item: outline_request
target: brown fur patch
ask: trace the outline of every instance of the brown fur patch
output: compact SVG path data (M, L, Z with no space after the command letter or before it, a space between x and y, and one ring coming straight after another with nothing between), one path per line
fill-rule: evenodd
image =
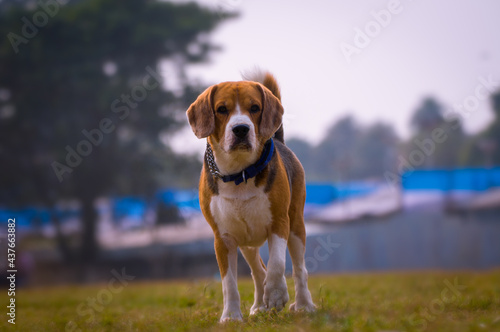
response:
M263 103L262 113L261 120L259 124L259 132L261 136L267 138L271 138L280 127L281 125L283 113L284 111L279 99L274 96L269 89L262 85L258 85L259 89L261 90Z
M220 236L216 235L214 241L214 248L216 253L216 257L218 264L222 280L226 275L228 270L228 257L229 251L224 242Z
M205 218L208 223L211 227L213 231L215 239L214 240L214 248L215 250L220 272L222 279L227 274L228 266L228 249L220 236L219 231L217 225L214 220L210 210L210 206L211 198L213 194L212 190L208 184L211 178L213 182L213 176L207 171L205 166L201 174L200 181L199 191L200 207Z
M290 221L288 213L291 198L288 180L285 168L279 154L278 156L276 178L272 190L268 193L271 206L272 221L271 228L271 232L284 239L288 239L290 228Z
M304 206L306 197L305 176L304 169L293 154L295 162L294 163L294 176L292 180L292 194L290 207L289 211L290 221L290 231L300 238L304 246L306 241L306 234L304 220Z
M274 182L276 178L277 170L276 162L274 162L270 164L268 168L269 170L267 177L266 186L263 191L267 193L270 192L273 187ZM276 152L275 150L273 160L276 160Z
M274 150L273 155L270 162L269 162L268 166L255 177L255 187L259 187L265 184L264 192L268 193L271 189L273 184L276 177L276 167L277 159L276 154L277 156L276 150Z
M290 220L290 231L294 233L298 237L299 237L303 245L305 246L306 238L306 234L304 220L304 206L306 195L305 185L305 181L296 178L293 184L292 196L291 201L289 212Z
M210 136L213 132L215 128L215 122L213 108L213 94L217 89L217 85L207 88L190 106L187 111L187 115L189 123L193 131L198 138L204 138Z
M269 89L274 96L279 100L281 101L281 98L280 89L276 79L272 74L268 73L267 72L262 83L265 87Z

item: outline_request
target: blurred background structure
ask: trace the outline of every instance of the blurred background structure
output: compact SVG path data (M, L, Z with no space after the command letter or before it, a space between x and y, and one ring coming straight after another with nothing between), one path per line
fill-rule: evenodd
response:
M217 276L218 270L213 249L212 232L200 213L197 188L204 144L191 134L184 111L207 86L222 81L239 79L237 73L259 65L273 72L281 83L284 98L286 143L301 160L307 175L306 223L309 237L306 258L310 273L345 271L445 268L478 269L500 267L500 47L495 42L500 25L496 15L500 6L495 2L459 4L448 1L453 10L441 4L402 2L396 9L379 0L369 6L340 3L268 3L239 0L187 1L2 0L0 10L0 246L6 248L7 218L16 218L19 273L26 284L99 281L107 278L111 269L126 266L129 273L140 278ZM1 257L1 273L5 273L5 258ZM249 273L245 264L240 264L241 273ZM469 19L464 28L462 17Z

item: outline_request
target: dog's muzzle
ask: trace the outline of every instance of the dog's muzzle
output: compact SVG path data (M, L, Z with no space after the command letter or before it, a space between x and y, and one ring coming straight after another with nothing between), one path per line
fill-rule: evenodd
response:
M239 139L241 140L245 138L247 135L250 129L251 128L247 125L241 124L233 127L232 130L233 134Z
M239 150L248 150L252 148L252 145L250 141L250 137L249 133L250 129L250 126L245 124L239 124L232 127L233 138L231 141L230 150L238 149Z

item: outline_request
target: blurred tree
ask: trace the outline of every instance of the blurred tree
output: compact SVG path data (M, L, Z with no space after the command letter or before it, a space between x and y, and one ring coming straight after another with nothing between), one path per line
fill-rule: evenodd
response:
M357 140L356 147L356 161L353 165L353 173L356 178L381 178L386 171L393 172L396 165L396 155L399 141L398 137L393 128L389 125L381 123L375 123L362 131Z
M443 113L443 107L433 98L430 97L423 100L422 104L417 108L410 122L413 132L411 139L403 146L403 154L406 160L414 169L428 168L445 168L443 169L455 168L459 165L460 155L465 147L466 137L460 121L456 120L451 122L445 120Z
M26 6L15 6L12 1L6 2L0 13L0 34L5 37L0 41L0 160L3 169L0 175L0 203L10 207L34 204L54 207L61 199L77 199L81 205L82 235L79 254L72 254L67 245L61 244L66 260L92 261L97 255L95 199L101 195L122 194L150 195L159 187L167 185L193 185L198 178L199 162L193 157L179 157L168 146L160 142L160 135L174 131L185 123L184 111L200 91L202 87L189 86L185 79L185 68L188 64L204 61L215 48L206 37L218 24L235 14L212 12L193 3L177 4L165 2L134 0L89 0L70 2L64 6L55 1L40 2L20 1ZM166 59L175 64L176 73L160 73L160 62ZM176 76L175 94L164 89L163 77L170 78Z
M287 139L286 144L296 155L299 159L304 168L308 180L314 179L314 174L315 170L314 168L315 164L314 155L314 147L310 143L305 140L298 138L294 137L294 138Z
M325 137L318 145L315 152L316 160L316 171L319 177L325 180L334 181L343 181L351 179L352 175L352 166L355 161L354 158L356 155L356 142L360 132L355 120L352 116L345 116L339 120L329 128Z
M308 180L317 181L346 181L355 179L378 178L383 178L384 172L394 170L398 141L398 137L391 126L379 123L365 128L359 127L352 116L347 116L340 119L330 127L324 139L315 147L304 141L295 138L287 140L287 144L296 154L302 162L305 169Z
M483 131L469 140L467 147L463 155L463 163L469 166L482 167L500 166L500 90L491 96L491 103L495 118L491 124Z
M444 121L444 116L443 118L441 107L435 99L428 97L423 100L422 105L417 108L410 121L411 126L414 131L418 133L421 132L432 130L437 126L441 125Z

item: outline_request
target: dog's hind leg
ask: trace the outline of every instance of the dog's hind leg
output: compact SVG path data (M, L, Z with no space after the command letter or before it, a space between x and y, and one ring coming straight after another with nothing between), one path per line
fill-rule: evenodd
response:
M240 247L240 250L251 269L252 276L254 283L255 288L254 295L254 302L252 306L250 311L250 315L254 315L260 311L265 311L266 309L263 299L264 291L264 282L266 275L266 268L264 263L260 255L258 247Z
M293 266L293 275L295 287L295 302L290 305L289 310L292 311L299 311L301 310L309 312L314 311L316 307L313 302L307 283L308 277L308 273L305 264L305 229L302 236L298 236L292 231L289 236L288 243L288 247Z

